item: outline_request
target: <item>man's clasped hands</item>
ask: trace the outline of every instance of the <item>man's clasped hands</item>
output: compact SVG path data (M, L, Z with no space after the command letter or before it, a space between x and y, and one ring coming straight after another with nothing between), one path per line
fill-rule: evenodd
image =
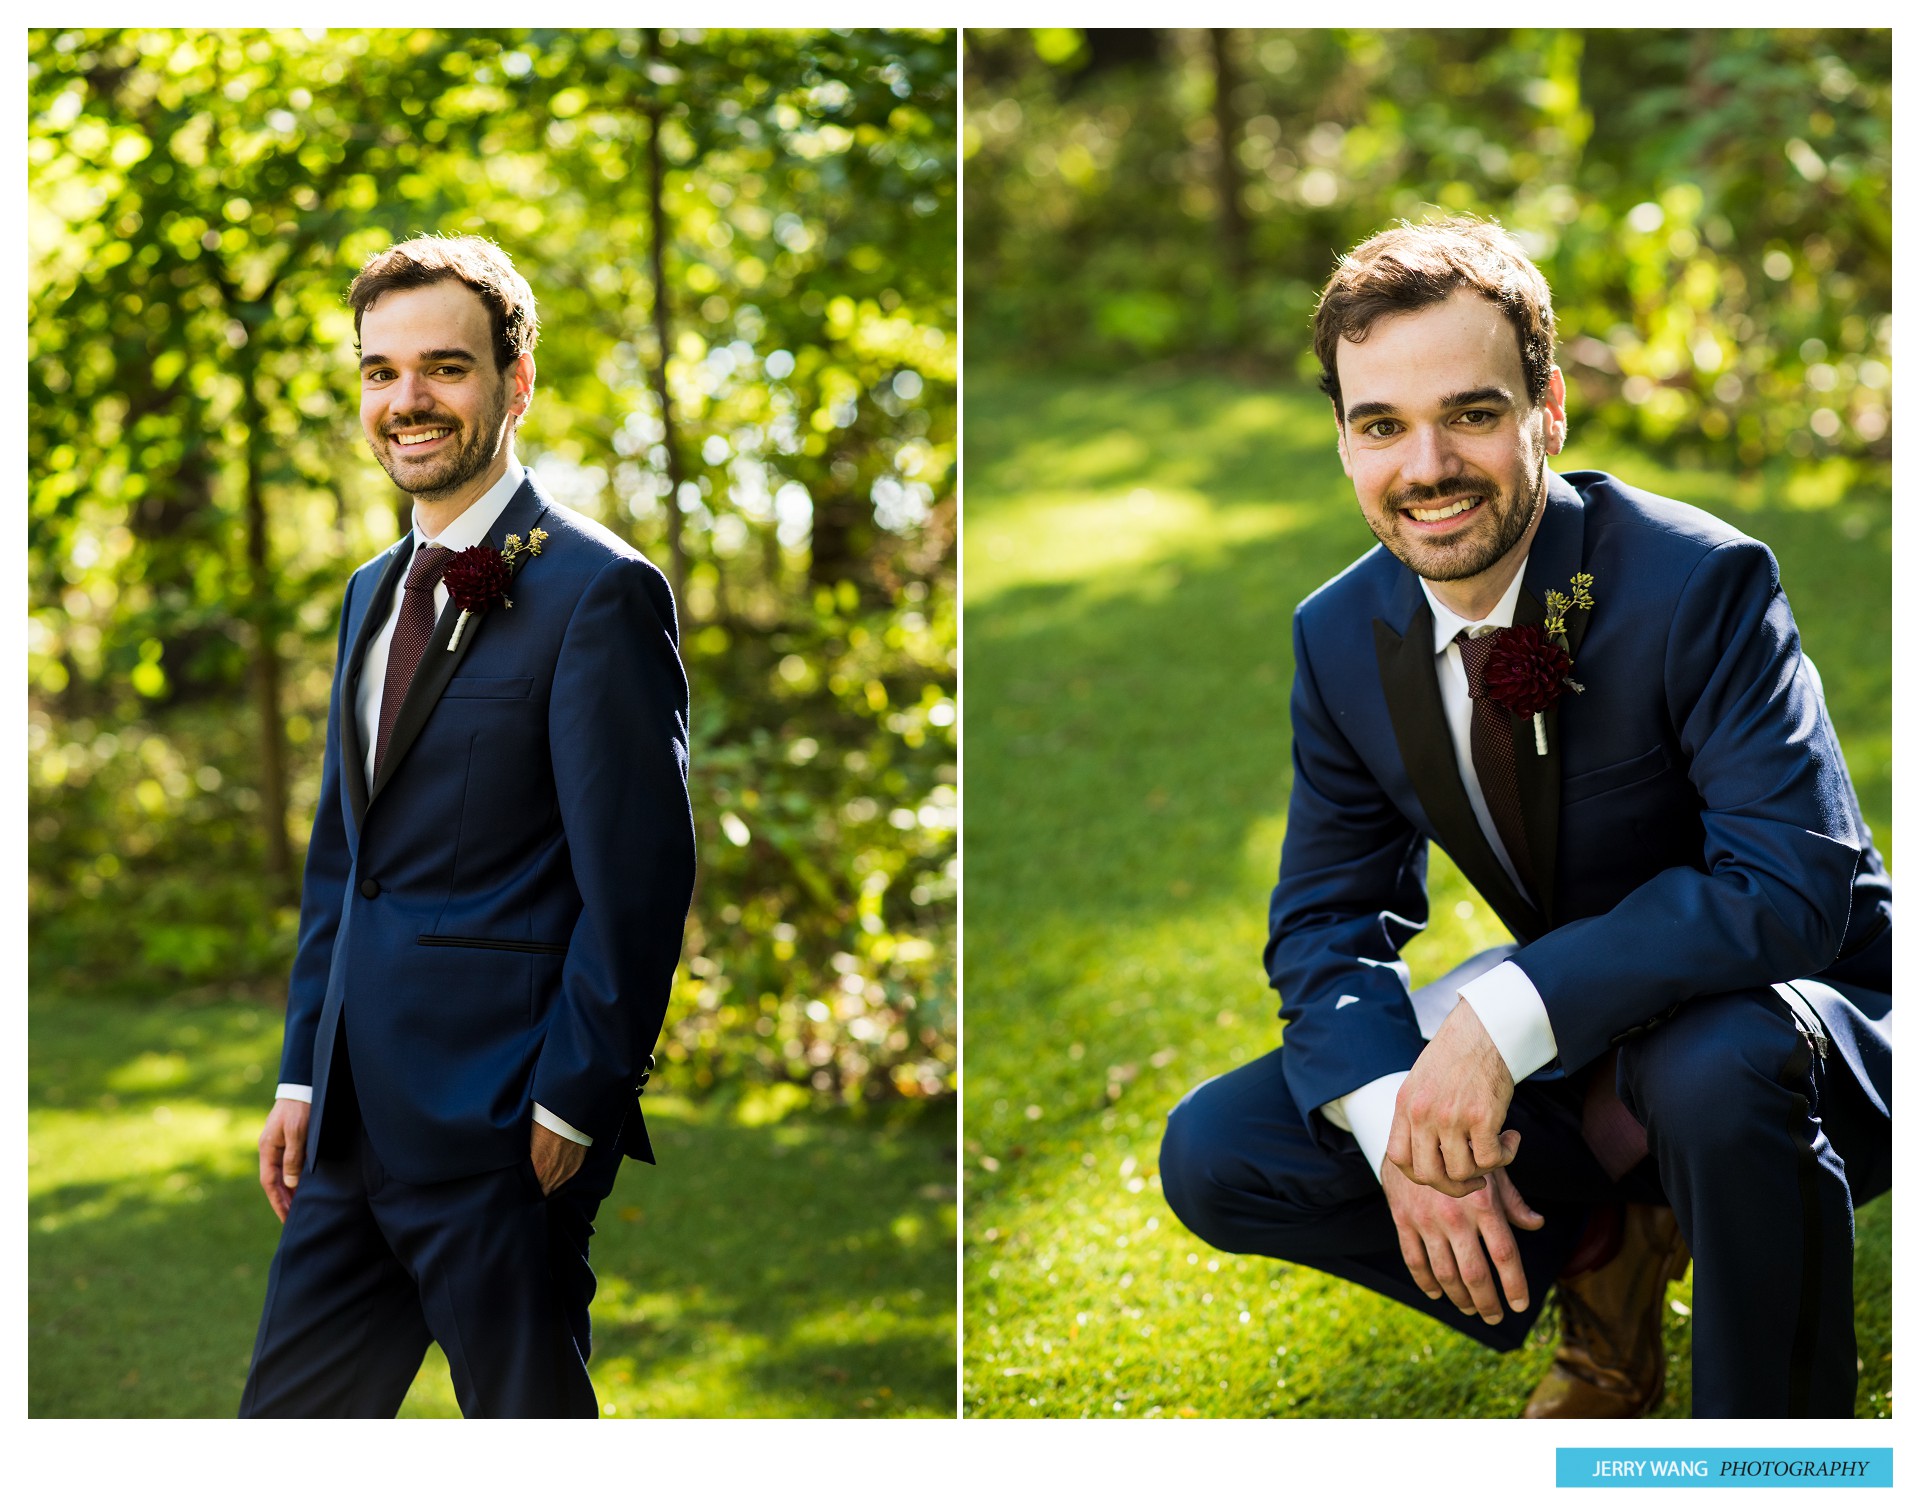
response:
M1431 1298L1447 1297L1464 1314L1478 1314L1491 1325L1502 1320L1501 1292L1515 1312L1527 1309L1529 1293L1512 1227L1538 1230L1546 1220L1526 1203L1507 1175L1521 1139L1517 1130L1503 1128L1515 1084L1498 1048L1464 1000L1454 1008L1421 1053L1399 1090L1381 1178L1405 1262L1418 1287Z

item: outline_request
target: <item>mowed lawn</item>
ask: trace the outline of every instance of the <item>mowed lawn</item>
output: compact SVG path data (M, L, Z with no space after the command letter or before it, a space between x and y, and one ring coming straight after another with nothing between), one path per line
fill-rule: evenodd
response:
M1388 1300L1299 1267L1216 1253L1187 1233L1162 1201L1155 1163L1164 1116L1189 1087L1275 1047L1280 1032L1260 959L1289 790L1290 614L1299 599L1371 545L1337 461L1325 399L1291 385L1160 371L1110 378L969 371L964 525L965 1413L982 1416L1513 1416L1551 1359L1550 1321L1524 1351L1503 1358ZM1774 548L1808 648L1819 664L1864 808L1883 852L1890 854L1890 498L1850 493L1832 472L1741 482L1575 445L1561 468L1597 468L1716 511ZM1890 1197L1858 1216L1859 1415L1890 1415ZM1434 852L1432 925L1405 953L1417 985L1506 934L1441 853ZM1667 1416L1688 1414L1689 1282L1671 1290Z
M935 1110L885 1117L799 1110L780 1117L767 1097L698 1103L649 1091L649 1121L661 1166L628 1163L596 1222L593 1378L606 1414L617 1416L951 1416L954 1412L955 1322L953 1113ZM278 1011L246 998L219 996L155 1004L38 993L30 999L29 1413L34 1416L231 1416L238 1405L279 1226L258 1187L255 1139L270 1100L282 1031ZM458 1416L445 1361L434 1347L401 1413L410 1416Z

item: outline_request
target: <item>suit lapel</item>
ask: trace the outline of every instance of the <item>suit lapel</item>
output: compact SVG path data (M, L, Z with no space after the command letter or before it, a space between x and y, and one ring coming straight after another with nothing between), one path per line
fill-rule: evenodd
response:
M1563 737L1557 704L1544 713L1548 753L1537 754L1530 724L1515 724L1516 769L1522 816L1545 922L1550 928L1554 921L1558 827L1561 799ZM1561 476L1549 474L1545 515L1529 553L1522 590L1515 611L1515 625L1545 626L1545 595L1550 589L1568 593L1573 575L1581 569L1584 544L1584 511L1577 492ZM1569 613L1566 632L1570 653L1576 656L1575 679L1580 678L1577 656L1589 613L1579 609Z
M1524 938L1540 929L1536 911L1506 873L1481 830L1460 777L1434 665L1432 612L1422 596L1403 634L1396 633L1386 621L1375 619L1373 629L1382 687L1404 766L1438 839L1476 890L1488 900L1514 933Z
M1543 713L1547 752L1539 755L1531 720L1513 719L1515 769L1522 821L1543 920L1550 929L1553 919L1561 777L1561 740L1557 704ZM1516 604L1514 624L1541 627L1545 619L1544 605L1524 586Z
M367 651L390 614L392 595L403 579L411 556L411 531L389 553L388 561L363 617L350 652L348 672L343 685L340 732L342 775L345 779L356 830L363 824L370 797L365 774L365 749L361 746L358 713L359 683Z
M429 719L430 714L490 617L508 609L502 605L469 617L456 648L448 649L459 614L451 599L440 613L394 724L384 759L378 767L368 801L375 800L389 783ZM497 550L510 532L525 537L545 512L545 504L528 477L489 531L484 542Z

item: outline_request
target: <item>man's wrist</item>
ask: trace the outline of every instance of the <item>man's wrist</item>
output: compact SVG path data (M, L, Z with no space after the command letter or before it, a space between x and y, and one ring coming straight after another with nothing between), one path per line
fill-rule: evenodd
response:
M1380 1179L1399 1088L1410 1072L1402 1071L1381 1077L1324 1105L1321 1109L1323 1117L1352 1133L1375 1178Z
M1468 1004L1502 1058L1515 1084L1553 1060L1558 1052L1549 1016L1536 988L1520 967L1510 960L1460 986L1459 1001Z
M532 1107L533 1121L559 1136L584 1146L592 1146L593 1139L572 1126L537 1102Z

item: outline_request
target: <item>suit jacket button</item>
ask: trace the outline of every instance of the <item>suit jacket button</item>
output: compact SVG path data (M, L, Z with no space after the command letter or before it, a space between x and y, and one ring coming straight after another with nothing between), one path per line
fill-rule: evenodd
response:
M360 891L363 897L370 899L377 897L380 891L380 886L377 881L371 878L361 880Z

